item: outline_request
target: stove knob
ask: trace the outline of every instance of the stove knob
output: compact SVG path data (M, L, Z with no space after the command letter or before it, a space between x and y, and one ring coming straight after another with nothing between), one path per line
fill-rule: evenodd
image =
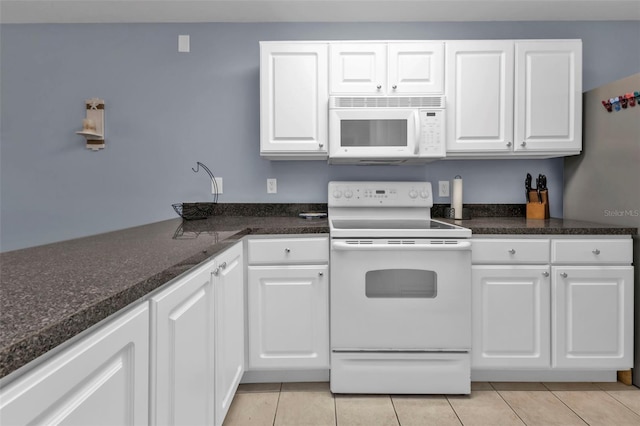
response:
M338 199L342 197L342 191L338 190L334 190L333 195L334 198Z
M418 194L419 193L415 190L413 189L411 190L410 190L409 194L410 198L414 199L417 198Z
M353 192L350 190L346 190L344 194L345 198L351 198L353 196Z
M426 199L429 197L429 192L426 190L422 190L420 193L421 198Z

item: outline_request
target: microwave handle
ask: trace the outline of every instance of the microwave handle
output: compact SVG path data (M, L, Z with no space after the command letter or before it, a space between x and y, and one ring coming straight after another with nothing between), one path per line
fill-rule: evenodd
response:
M414 111L414 120L415 140L415 144L414 151L415 155L419 154L420 141L421 137L420 130L420 120L419 111Z

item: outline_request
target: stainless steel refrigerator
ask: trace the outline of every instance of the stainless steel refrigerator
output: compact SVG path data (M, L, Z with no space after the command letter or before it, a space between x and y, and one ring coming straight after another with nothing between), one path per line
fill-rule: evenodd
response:
M611 113L603 106L602 101L640 90L640 73L639 73L583 93L583 151L580 156L566 157L564 164L564 188L563 211L564 218L582 220L640 228L640 104L616 110L615 105ZM640 387L640 292L639 263L640 238L636 235L633 240L635 275L635 355L633 375L633 383Z

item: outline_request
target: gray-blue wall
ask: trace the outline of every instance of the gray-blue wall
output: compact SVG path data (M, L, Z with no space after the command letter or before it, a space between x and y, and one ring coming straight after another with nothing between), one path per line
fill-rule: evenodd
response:
M640 22L488 22L480 23L380 23L204 24L0 25L0 249L4 251L113 230L175 217L172 202L212 200L206 174L191 171L197 160L206 163L225 183L219 202L326 202L326 185L329 180L416 179L449 180L458 174L464 176L464 203L523 203L523 175L545 173L549 179L552 216L562 216L563 160L515 160L441 161L422 166L330 166L324 162L273 162L259 158L259 40L583 38L584 45L584 91L640 70ZM81 128L85 99L98 96L106 100L106 150L90 152L75 132ZM177 35L191 35L191 54L177 53ZM278 194L266 194L266 178L278 178ZM435 198L436 203L450 200Z

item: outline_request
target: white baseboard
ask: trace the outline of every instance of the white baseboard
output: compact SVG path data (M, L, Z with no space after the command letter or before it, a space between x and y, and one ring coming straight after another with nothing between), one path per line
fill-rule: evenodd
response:
M274 371L247 371L245 372L241 381L242 384L249 383L267 383L290 382L328 382L330 377L329 369L324 370L304 370Z
M489 381L500 382L597 382L617 382L617 371L600 371L556 370L483 370L471 369L471 380L483 382Z

